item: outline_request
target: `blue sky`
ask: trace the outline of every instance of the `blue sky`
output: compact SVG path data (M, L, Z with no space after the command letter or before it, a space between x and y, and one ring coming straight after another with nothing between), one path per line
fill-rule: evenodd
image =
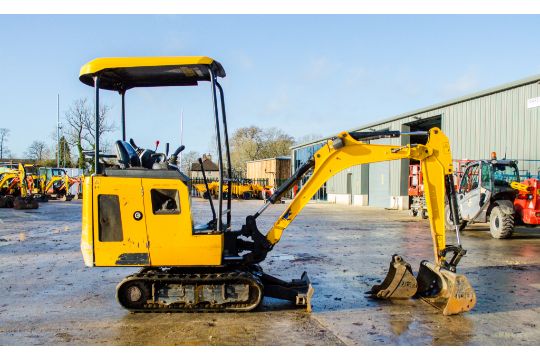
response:
M0 16L1 79L0 94L0 126L12 130L8 145L14 155L21 156L33 140L44 140L53 144L52 136L56 123L56 95L61 94L61 115L74 100L83 97L93 98L93 90L78 81L79 67L95 57L186 55L207 55L223 63L228 76L222 81L225 91L229 123L232 130L244 126L278 127L296 138L312 134L327 135L507 82L540 73L539 16L455 16L447 15L425 16L390 15L292 15L284 16L262 15L199 15L106 16L76 15ZM176 145L180 142L180 111L184 109L184 142L187 150L208 151L213 133L209 86L195 88L159 89L137 89L127 93L127 118L128 136L134 138L140 146L149 147L156 139ZM103 99L111 107L110 120L118 125L118 131L108 136L112 141L120 137L120 96L109 92Z

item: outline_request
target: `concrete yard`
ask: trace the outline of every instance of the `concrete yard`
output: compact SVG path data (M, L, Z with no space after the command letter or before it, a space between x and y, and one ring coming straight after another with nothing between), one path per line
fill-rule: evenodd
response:
M410 217L408 212L310 203L290 227L262 265L266 272L285 279L298 278L306 269L315 288L312 314L283 302L267 298L257 311L243 314L199 314L131 314L120 307L115 300L115 286L125 276L137 270L133 268L85 268L79 248L81 211L81 200L70 202L49 202L32 211L0 210L0 289L3 295L0 299L0 345L354 345L540 345L540 229L518 228L511 240L493 240L485 225L475 225L463 233L464 247L470 251L460 264L459 271L467 276L476 289L478 300L476 308L469 313L447 317L420 300L382 302L364 298L364 292L384 278L392 254L399 253L417 270L421 259L432 259L433 253L428 221ZM246 215L253 213L263 204L259 200L233 202L234 228L239 227ZM266 230L287 205L279 204L269 208L259 220L260 228ZM193 199L195 222L205 222L211 218L206 201Z

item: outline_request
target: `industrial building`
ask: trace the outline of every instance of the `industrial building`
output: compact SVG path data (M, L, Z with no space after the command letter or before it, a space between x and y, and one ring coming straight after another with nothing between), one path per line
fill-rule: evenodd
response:
M540 169L540 146L537 141L540 137L540 75L534 76L424 108L412 111L353 129L351 131L397 130L402 131L419 131L437 127L441 128L449 137L454 159L488 159L494 150L500 158L516 159L522 175L538 176ZM371 206L406 210L409 206L408 187L409 159L356 166L343 171L332 178L321 188L315 199L324 201L361 206ZM294 170L304 162L334 134L325 138L294 146L292 152ZM425 143L428 138L424 136L403 136L399 138L375 140L370 143L400 145L414 143Z

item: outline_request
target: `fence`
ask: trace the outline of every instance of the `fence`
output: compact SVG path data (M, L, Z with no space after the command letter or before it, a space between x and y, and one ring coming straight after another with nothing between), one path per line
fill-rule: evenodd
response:
M265 198L260 188L268 187L269 179L265 178L250 179L244 178L240 178L231 180L233 196L240 198ZM195 185L204 185L204 179L202 178L196 177L191 179L190 192L192 196L201 197L202 193L206 192L205 187ZM217 193L219 178L207 178L207 182L211 193L215 196ZM280 185L288 179L276 179L276 187L282 186ZM249 188L250 185L259 185L258 189ZM291 194L286 194L285 197L291 197ZM250 195L243 195L246 191ZM265 190L271 191L269 188ZM202 189L205 191L198 191Z

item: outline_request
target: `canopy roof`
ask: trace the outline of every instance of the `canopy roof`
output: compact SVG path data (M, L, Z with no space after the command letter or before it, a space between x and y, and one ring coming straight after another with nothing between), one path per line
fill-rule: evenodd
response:
M141 57L119 58L97 58L82 66L79 77L80 81L90 86L94 86L93 76L99 75L100 81L100 89L120 91L136 87L179 86L197 85L199 81L210 81L210 68L217 77L225 77L225 71L220 63L208 57L198 56L186 56L182 57Z

